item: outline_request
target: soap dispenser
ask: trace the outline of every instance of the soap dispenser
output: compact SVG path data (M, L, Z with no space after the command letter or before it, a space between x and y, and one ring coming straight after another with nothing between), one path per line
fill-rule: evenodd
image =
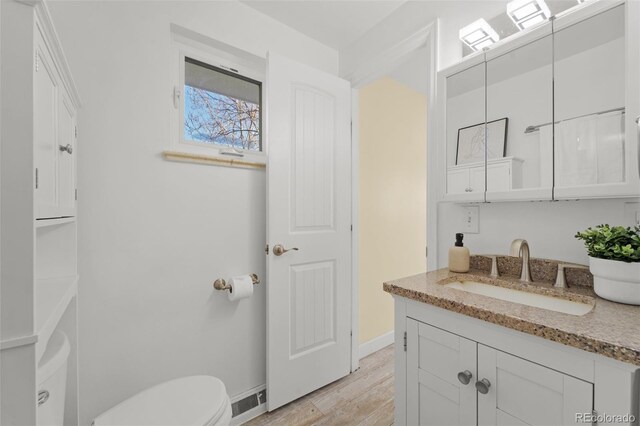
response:
M448 268L450 272L454 272L465 273L469 271L470 263L470 254L469 249L463 246L463 239L464 235L461 233L456 233L456 241L454 246L449 249L449 257Z

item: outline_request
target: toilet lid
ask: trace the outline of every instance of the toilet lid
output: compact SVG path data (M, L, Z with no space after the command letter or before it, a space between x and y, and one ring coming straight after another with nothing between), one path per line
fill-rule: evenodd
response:
M94 421L94 426L118 426L122 425L149 426L200 426L213 423L224 414L229 402L223 382L213 376L191 376L162 383L137 394L98 416Z

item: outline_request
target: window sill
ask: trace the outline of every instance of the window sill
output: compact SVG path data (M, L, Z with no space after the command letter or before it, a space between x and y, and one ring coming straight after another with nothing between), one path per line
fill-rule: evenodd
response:
M253 161L243 158L231 158L221 155L210 155L198 154L176 151L166 150L162 152L162 154L165 160L203 164L252 169L265 169L267 164L263 161Z

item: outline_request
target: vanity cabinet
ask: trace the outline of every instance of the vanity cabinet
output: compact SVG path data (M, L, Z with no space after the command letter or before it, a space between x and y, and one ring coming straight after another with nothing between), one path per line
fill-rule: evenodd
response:
M442 115L439 124L440 199L446 201L488 201L555 200L637 197L640 193L640 130L637 120L640 115L640 27L640 3L632 1L585 2L548 21L495 44L484 51L476 53L438 74L438 109ZM484 168L486 187L464 186L461 166L473 168L477 175ZM492 162L509 158L519 159L518 174L498 176Z
M565 425L590 424L589 416L596 415L621 416L609 422L605 417L598 424L618 424L635 425L638 417L638 381L640 370L636 366L464 315L394 294L395 318L395 386L396 392L395 425Z
M593 384L528 361L521 358L412 319L407 319L407 425L571 425L576 423L576 413L591 413L593 409Z

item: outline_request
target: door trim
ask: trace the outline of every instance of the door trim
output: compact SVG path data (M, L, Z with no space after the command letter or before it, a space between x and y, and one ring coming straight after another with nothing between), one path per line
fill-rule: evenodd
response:
M351 81L352 91L351 103L352 107L352 129L351 133L352 155L352 179L351 183L352 205L352 232L351 236L352 258L352 331L351 372L359 369L359 231L359 113L358 94L361 87L381 77L400 64L415 51L425 47L429 47L429 57L428 84L429 90L427 102L428 109L427 124L427 151L432 153L427 159L428 169L437 170L436 119L435 115L436 97L436 82L439 52L438 45L438 33L439 23L436 19L389 49L364 62L351 73L343 77ZM437 270L437 182L433 179L427 179L427 245L430 249L427 258L427 271Z

